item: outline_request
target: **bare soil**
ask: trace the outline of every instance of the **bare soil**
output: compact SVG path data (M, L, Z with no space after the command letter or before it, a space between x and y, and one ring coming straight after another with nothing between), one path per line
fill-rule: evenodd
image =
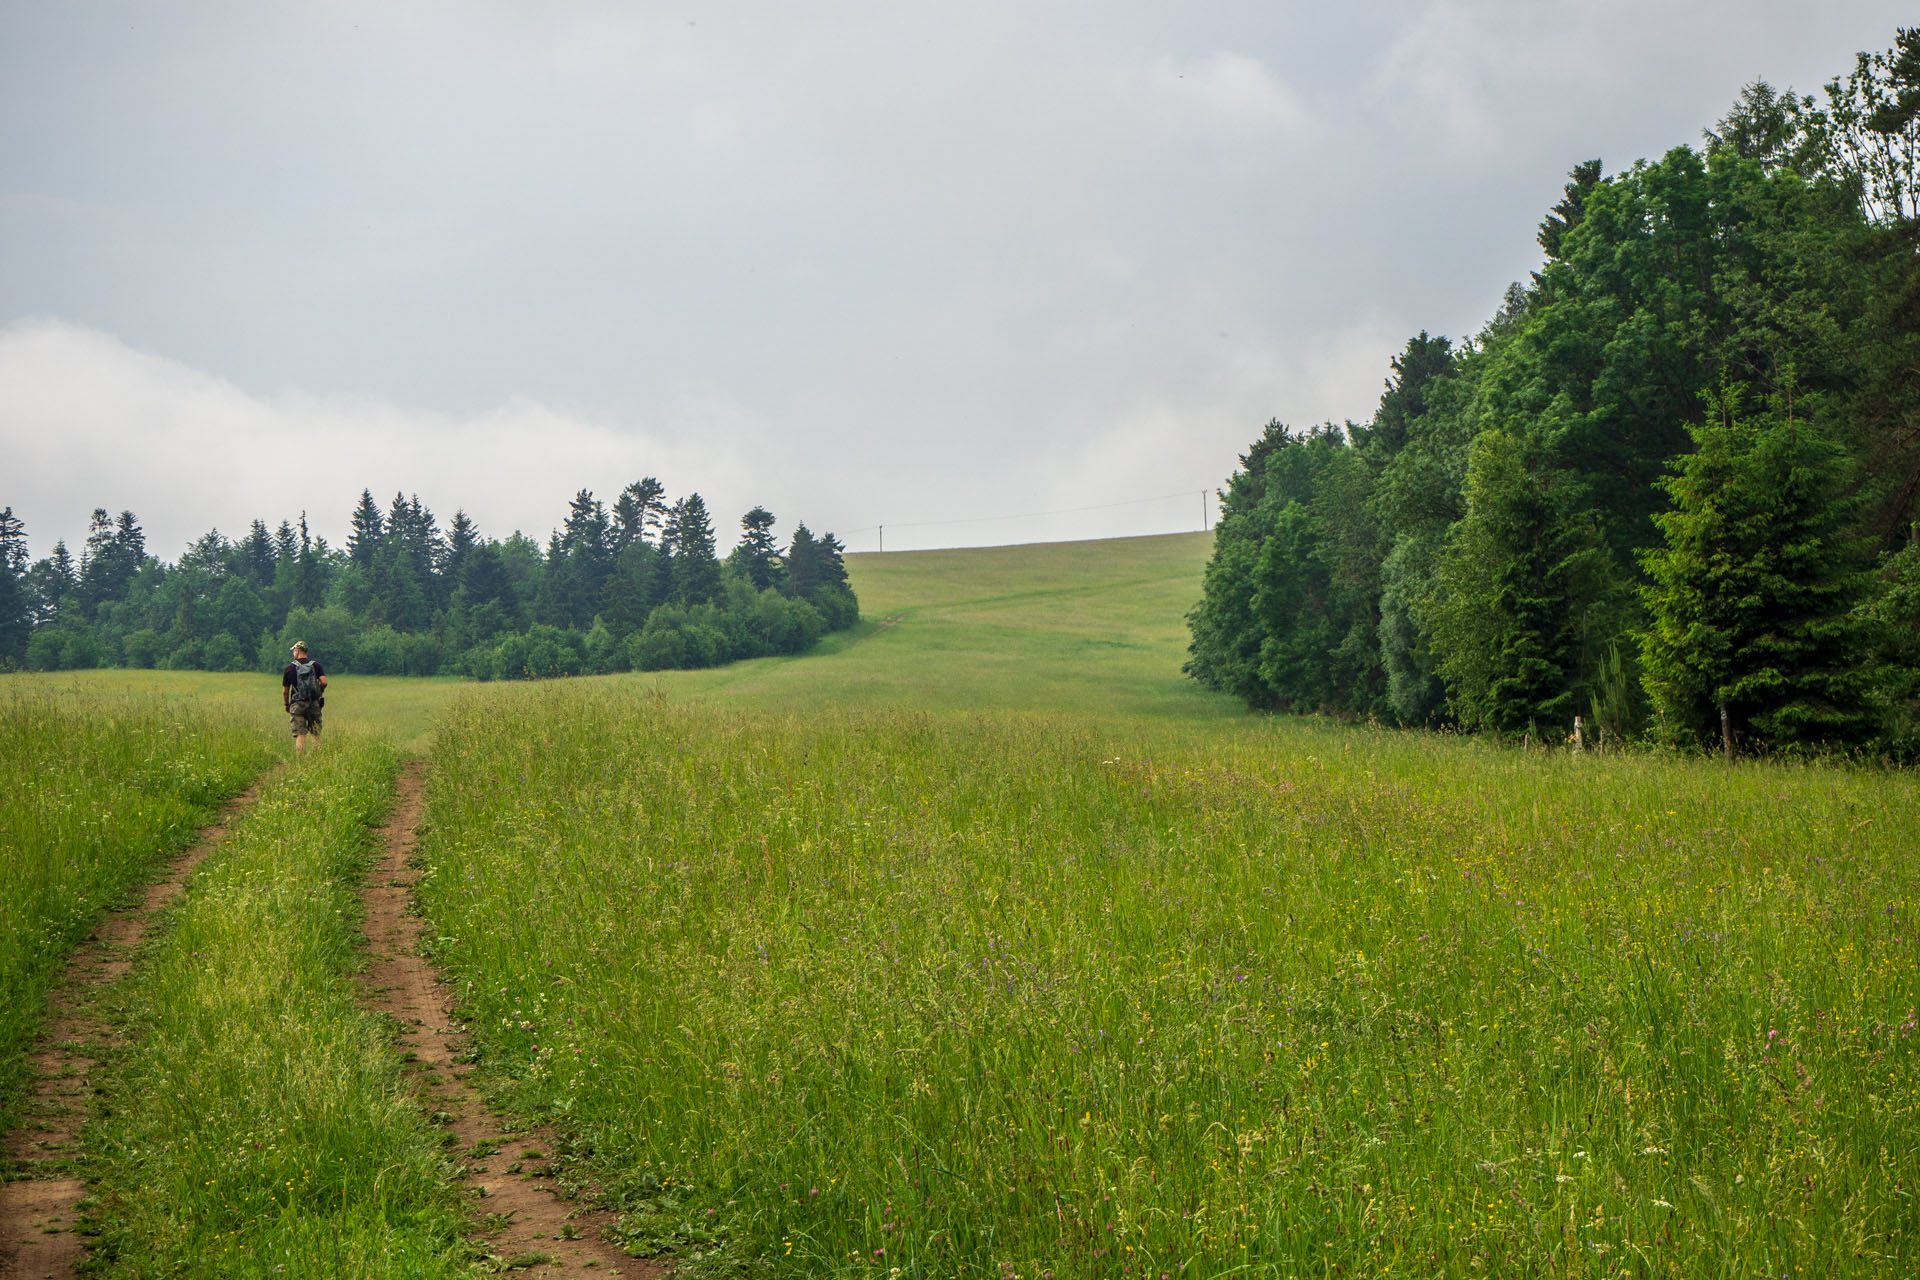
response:
M567 1198L551 1171L558 1136L545 1127L525 1125L492 1110L469 1077L466 1037L454 1016L452 994L420 950L424 922L413 909L412 890L419 873L411 863L423 808L424 764L416 761L402 775L381 858L371 874L365 896L370 961L363 979L367 1006L390 1016L400 1029L401 1045L427 1111L440 1117L457 1142L455 1152L467 1161L464 1181L471 1196L476 1239L497 1264L542 1277L623 1277L653 1279L670 1274L667 1264L627 1256L606 1237L615 1217L585 1201Z
M49 991L46 1023L28 1056L33 1069L20 1127L0 1139L0 1184L0 1277L4 1280L69 1280L86 1256L86 1245L73 1229L86 1188L76 1174L77 1139L95 1086L94 1073L120 1043L100 1007L100 991L128 971L134 954L156 914L176 897L193 869L224 839L235 818L254 803L264 778L227 804L214 824L202 829L191 847L143 890L137 905L111 910L74 952L65 971Z

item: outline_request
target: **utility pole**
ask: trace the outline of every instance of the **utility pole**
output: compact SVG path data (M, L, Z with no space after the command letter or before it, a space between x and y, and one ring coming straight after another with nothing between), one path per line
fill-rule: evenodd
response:
M879 544L878 548L879 552L884 553L884 525L878 526Z
M1203 520L1202 525L1202 532L1207 531L1209 526L1209 514L1207 502L1207 492L1203 489L1200 493Z

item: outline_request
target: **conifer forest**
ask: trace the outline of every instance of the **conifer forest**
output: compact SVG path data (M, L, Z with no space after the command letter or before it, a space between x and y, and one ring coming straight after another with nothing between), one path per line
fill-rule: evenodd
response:
M305 515L271 529L258 518L238 541L210 530L171 565L149 555L136 514L97 509L79 557L60 542L47 557L28 564L25 531L10 507L0 513L0 668L46 670L118 666L230 671L280 668L294 639L304 640L330 670L405 675L459 674L488 679L715 666L740 658L800 652L859 618L836 537L797 526L782 549L771 513L757 506L743 516L737 546L722 560L706 504L697 492L668 503L662 483L650 476L627 486L610 507L582 489L544 547L518 531L502 541L486 537L461 510L443 528L417 497L397 493L385 511L363 490L343 549L309 535Z

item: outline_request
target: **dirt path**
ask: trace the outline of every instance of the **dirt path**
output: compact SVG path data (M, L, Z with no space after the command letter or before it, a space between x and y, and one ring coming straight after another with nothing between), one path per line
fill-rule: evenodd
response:
M382 856L369 878L366 900L370 963L363 980L369 1006L392 1016L403 1030L402 1042L428 1111L448 1116L447 1127L457 1140L456 1153L467 1161L466 1183L475 1198L474 1213L487 1252L503 1264L543 1277L576 1276L665 1277L668 1266L626 1255L604 1238L614 1216L561 1198L548 1169L556 1135L541 1127L525 1127L491 1111L467 1078L463 1036L451 1014L451 995L418 949L424 923L412 910L411 890L419 873L410 863L423 810L424 763L416 761L403 773Z
M0 1174L20 1180L0 1182L0 1279L9 1280L68 1279L87 1254L81 1238L73 1232L78 1203L87 1193L73 1166L78 1132L86 1117L94 1070L119 1043L98 1005L103 986L123 976L155 915L177 896L190 873L225 837L234 820L254 803L259 791L276 768L227 804L214 824L202 829L191 847L145 888L137 906L110 911L76 950L49 994L47 1023L28 1056L34 1071L19 1128L0 1139Z

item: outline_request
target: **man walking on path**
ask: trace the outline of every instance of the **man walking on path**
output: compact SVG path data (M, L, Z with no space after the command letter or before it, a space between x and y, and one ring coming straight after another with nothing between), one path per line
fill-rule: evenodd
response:
M292 645L292 658L283 671L283 705L289 714L296 754L304 753L308 734L312 736L317 747L321 730L322 710L327 679L321 664L309 658L307 647L302 640Z

